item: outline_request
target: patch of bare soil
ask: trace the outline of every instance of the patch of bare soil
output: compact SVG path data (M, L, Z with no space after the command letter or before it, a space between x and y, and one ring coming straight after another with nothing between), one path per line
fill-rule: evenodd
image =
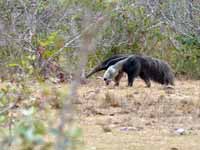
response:
M144 83L139 79L135 80L133 87L127 87L127 79L124 78L119 87L114 87L114 85L105 86L102 80L98 79L90 79L86 85L82 85L79 91L79 102L81 103L76 105L79 113L79 124L83 130L83 140L85 144L85 148L88 150L108 150L112 149L119 150L150 150L148 149L157 150L200 150L200 81L187 80L187 81L182 80L176 81L176 84L174 88L163 87L163 86L152 82L152 88L146 88Z

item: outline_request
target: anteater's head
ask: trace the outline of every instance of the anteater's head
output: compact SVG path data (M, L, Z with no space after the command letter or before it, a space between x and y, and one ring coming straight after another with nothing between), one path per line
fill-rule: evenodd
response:
M116 77L119 71L115 68L114 67L113 65L109 67L104 74L103 78L106 84L106 85L110 85L109 84L112 80L113 79Z

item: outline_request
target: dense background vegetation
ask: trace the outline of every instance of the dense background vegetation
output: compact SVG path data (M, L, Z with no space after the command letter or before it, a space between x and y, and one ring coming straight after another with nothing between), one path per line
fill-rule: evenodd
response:
M21 0L10 1L2 0L0 3L0 12L1 16L0 27L0 42L1 50L0 54L1 60L1 70L6 68L9 70L18 70L31 74L40 68L44 61L52 57L60 67L66 70L67 61L71 61L80 47L80 36L83 29L83 17L87 18L91 24L99 19L104 18L104 26L98 26L99 34L95 35L94 45L91 49L92 52L89 61L89 67L91 67L101 60L114 54L123 53L141 53L158 57L167 60L173 67L176 73L187 75L191 77L200 77L199 62L200 38L199 19L200 7L198 1L185 0L179 1L170 0L165 2L151 0L107 1L72 1L63 0L55 1L51 0L47 1L19 1ZM58 52L69 40L74 40L66 45L64 49L59 52ZM8 76L6 72L0 76Z
M55 77L63 80L70 77L78 67L81 72L86 70L84 64L79 68L81 59L86 58L81 62L87 62L87 69L91 68L102 60L114 54L124 53L139 54L145 54L166 60L171 64L176 74L183 75L195 79L200 79L200 0L170 0L166 1L154 0L64 0L0 0L0 59L1 81L8 80L12 83L18 83L16 86L7 85L1 90L0 97L0 109L0 124L2 121L2 127L9 125L8 131L0 130L5 137L13 137L3 139L2 143L9 146L13 141L27 149L43 142L42 137L46 135L47 131L51 131L53 135L64 137L73 137L73 141L80 133L79 129L74 129L65 135L60 135L58 130L47 127L48 121L44 122L33 119L29 117L36 118L38 117L35 109L32 105L32 101L28 103L26 111L22 111L23 117L19 120L13 118L13 114L7 110L12 107L21 99L31 99L30 94L34 90L25 83L31 79L42 81L47 78L55 82ZM66 93L62 91L55 91L56 99L62 100ZM41 90L45 94L51 93L51 89L42 86ZM46 142L43 148L50 147L55 144ZM11 124L15 129L16 134L11 133ZM16 137L22 141L15 141Z

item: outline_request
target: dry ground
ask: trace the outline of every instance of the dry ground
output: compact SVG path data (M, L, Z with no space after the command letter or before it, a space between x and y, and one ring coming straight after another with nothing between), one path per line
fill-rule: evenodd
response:
M173 89L164 87L153 82L151 88L146 88L144 83L138 79L135 81L133 87L127 87L127 80L124 78L119 87L114 87L113 85L105 86L103 82L99 79L89 79L89 83L80 87L79 92L79 104L76 104L79 115L77 119L81 128L83 129L83 134L84 148L88 150L157 150L200 150L200 81L184 80L180 81L176 81L176 85Z
M167 88L153 82L151 88L146 88L144 83L139 79L135 80L133 87L127 87L127 79L123 78L119 87L114 87L113 83L107 87L102 80L97 78L90 78L87 84L81 85L78 91L78 99L77 104L75 104L77 111L76 122L83 131L83 135L81 137L82 144L80 150L160 150L200 150L200 81L190 80L177 80L175 88ZM60 85L47 83L44 87L42 94L40 84L33 86L33 89L39 89L32 93L35 98L34 104L43 108L43 104L49 99L50 101L56 102L55 93L44 89L49 88L53 90L57 88L66 94L67 84L62 84ZM44 111L41 110L38 114L40 119L42 118L45 120L47 116L53 120L52 124L58 125L58 118L55 118L60 109L54 109L50 108L48 114ZM21 102L19 105L30 105L30 100Z

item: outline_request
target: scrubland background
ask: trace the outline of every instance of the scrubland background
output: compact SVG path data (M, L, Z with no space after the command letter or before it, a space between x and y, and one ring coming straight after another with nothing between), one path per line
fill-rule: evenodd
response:
M0 0L0 76L1 80L0 87L0 144L2 150L49 150L54 149L58 150L75 149L123 149L146 150L150 148L160 150L199 150L200 125L200 46L200 0L169 0L165 1L147 0L32 0ZM151 89L146 88L143 82L137 79L132 88L127 88L125 75L119 87L111 85L107 87L99 77L101 73L95 75L89 79L84 79L84 75L96 65L110 56L123 53L134 54L144 54L165 60L171 65L176 76L176 86L172 88L166 88L154 83Z

